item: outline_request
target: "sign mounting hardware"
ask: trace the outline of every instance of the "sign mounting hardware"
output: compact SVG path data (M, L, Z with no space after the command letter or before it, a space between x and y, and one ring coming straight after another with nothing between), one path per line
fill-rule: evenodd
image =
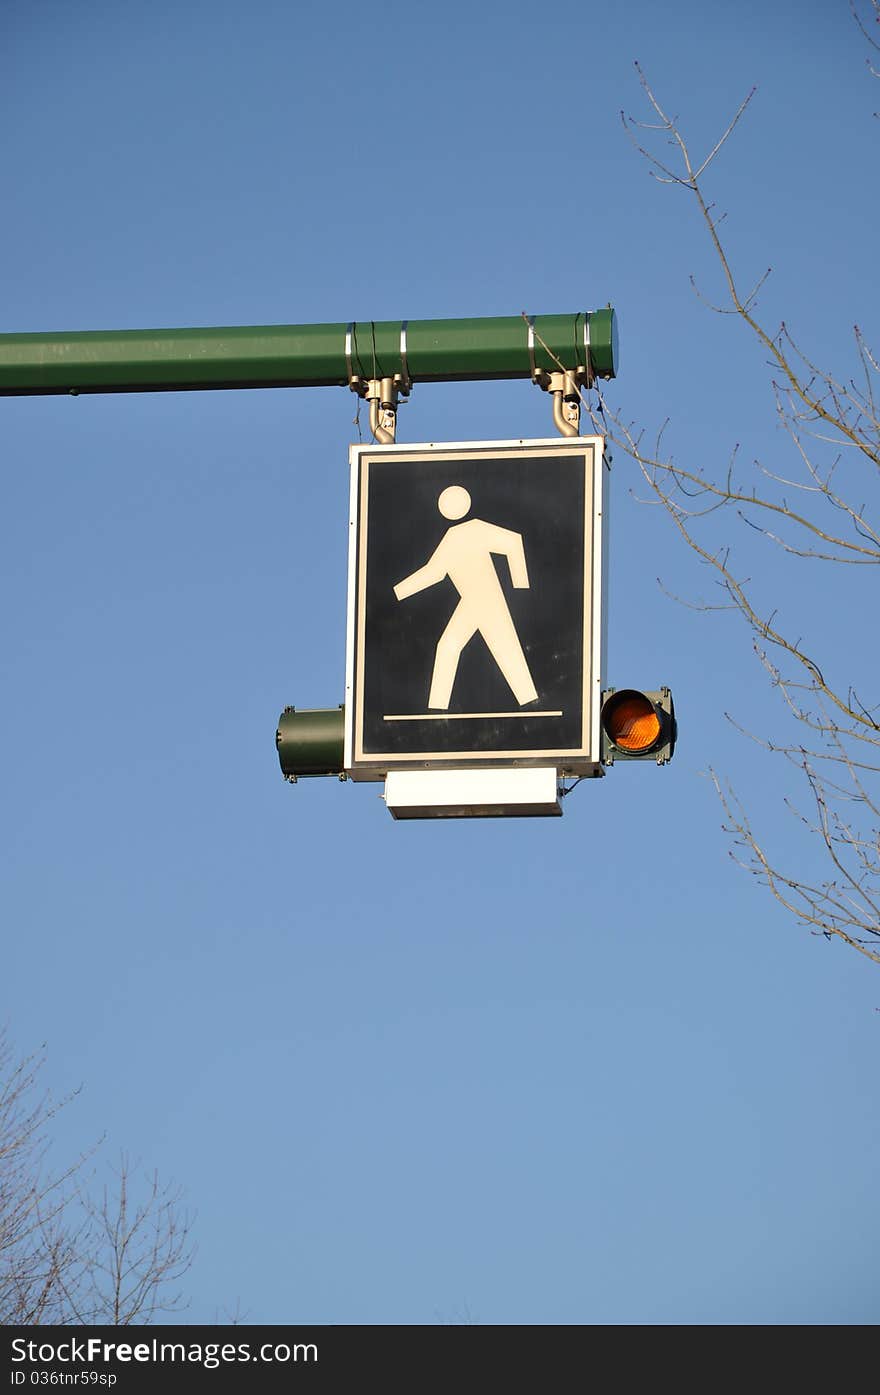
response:
M577 437L580 431L581 387L591 387L595 376L590 353L590 339L589 316L584 316L582 350L584 359L573 369L565 369L557 358L558 370L551 371L537 366L535 356L535 316L526 316L528 328L528 348L531 381L537 386L551 394L553 422L560 434L566 438Z
M379 444L394 444L396 440L397 408L400 396L408 398L413 388L407 361L407 321L401 321L399 351L401 367L400 371L390 376L365 378L354 373L352 355L355 325L353 321L346 326L345 345L345 356L349 388L369 403L369 423L372 436Z

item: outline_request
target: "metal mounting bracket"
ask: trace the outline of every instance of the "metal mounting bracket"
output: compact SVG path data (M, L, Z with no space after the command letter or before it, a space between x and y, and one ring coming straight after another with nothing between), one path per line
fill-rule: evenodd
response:
M543 390L550 392L553 398L552 412L554 424L561 435L568 437L578 437L580 429L581 386L591 387L592 380L589 338L589 318L584 316L584 353L586 362L571 370L550 371L536 366L534 316L528 316L528 348L532 382Z
M402 321L400 329L400 349L401 371L391 376L376 378L365 378L354 373L352 362L352 347L353 323L347 326L345 342L345 353L349 389L369 403L369 421L371 433L376 441L382 444L394 444L396 440L397 409L400 395L407 400L412 389L407 360L407 321Z
M548 373L537 368L532 382L552 395L553 401L552 408L553 422L560 434L566 437L578 437L580 430L580 384L586 380L581 368L574 371L565 370Z

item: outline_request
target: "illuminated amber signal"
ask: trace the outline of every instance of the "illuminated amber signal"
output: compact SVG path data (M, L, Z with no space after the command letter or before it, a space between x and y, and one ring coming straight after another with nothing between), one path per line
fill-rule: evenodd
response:
M603 762L609 765L616 759L653 758L663 765L670 759L674 748L676 729L671 694L667 688L649 693L625 689L609 693L602 708L601 721L603 736Z
M633 691L623 691L613 695L606 705L604 716L605 729L609 737L620 749L630 752L641 752L649 750L656 742L661 732L661 722L653 705L643 694Z

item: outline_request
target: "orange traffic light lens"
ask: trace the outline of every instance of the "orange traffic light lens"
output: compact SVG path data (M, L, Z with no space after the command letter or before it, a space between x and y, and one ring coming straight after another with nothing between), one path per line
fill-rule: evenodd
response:
M636 753L648 750L656 743L661 733L660 719L651 701L643 695L631 692L611 699L607 705L604 716L605 730L612 741L622 750Z

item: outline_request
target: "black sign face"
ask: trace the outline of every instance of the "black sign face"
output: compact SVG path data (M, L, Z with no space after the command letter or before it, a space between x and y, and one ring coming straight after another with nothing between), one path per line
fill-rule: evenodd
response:
M354 774L425 765L532 764L555 760L560 767L591 758L591 691L598 679L600 536L602 440L594 437L562 442L484 443L461 447L352 447L352 524L347 691L347 766Z

